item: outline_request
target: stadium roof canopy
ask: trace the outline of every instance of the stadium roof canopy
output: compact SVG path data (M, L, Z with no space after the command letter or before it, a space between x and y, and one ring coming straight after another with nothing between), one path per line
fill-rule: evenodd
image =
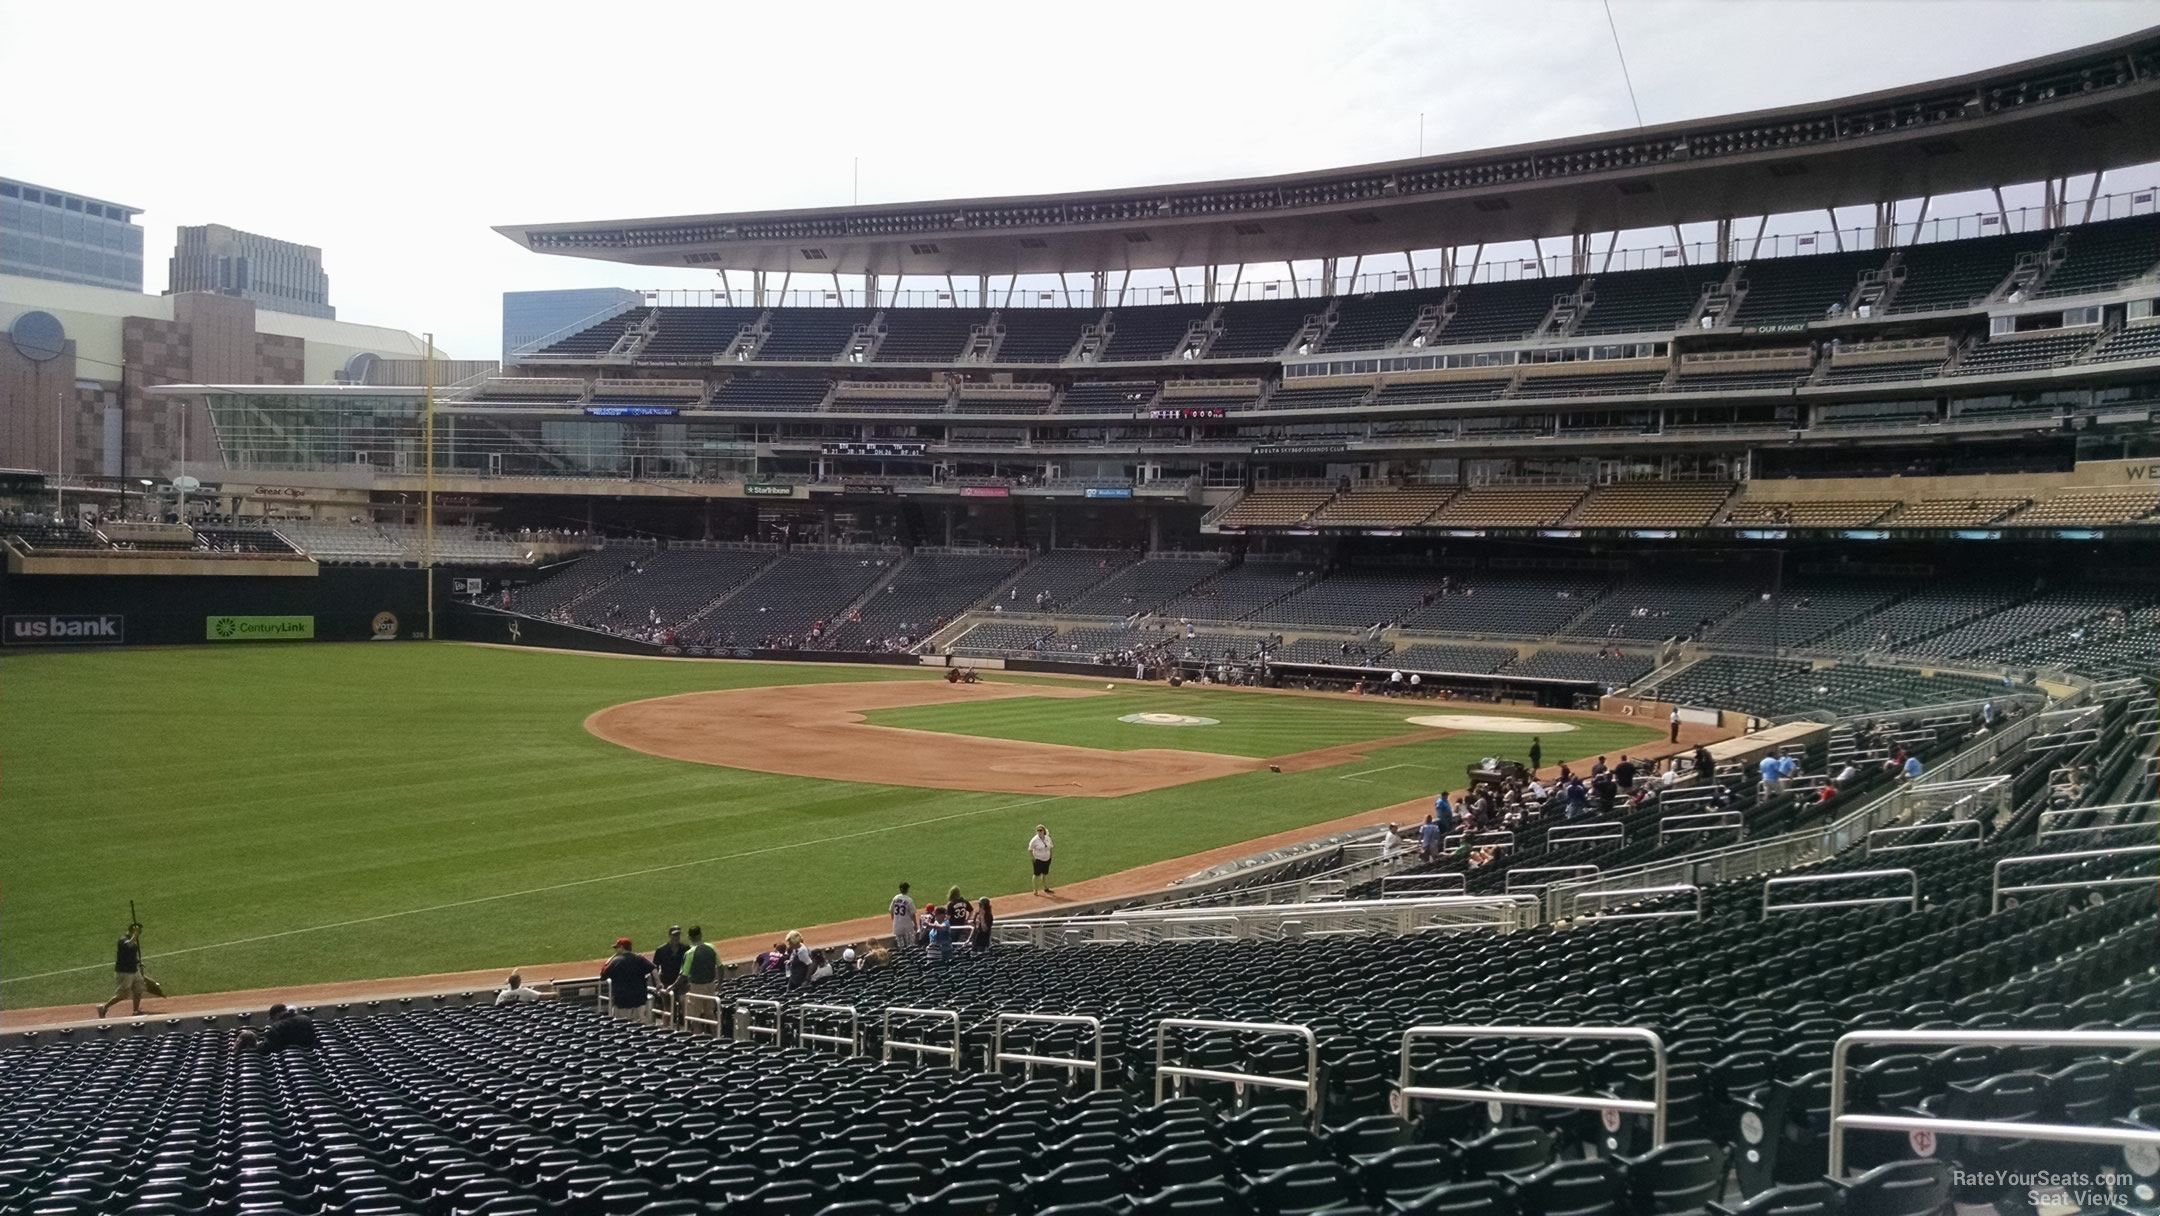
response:
M500 227L496 230L534 251L641 265L819 274L1000 275L1282 262L1631 230L1942 195L2073 176L2160 160L2160 26L2124 38L1964 76L1821 103L1517 146L1271 177L1060 194Z

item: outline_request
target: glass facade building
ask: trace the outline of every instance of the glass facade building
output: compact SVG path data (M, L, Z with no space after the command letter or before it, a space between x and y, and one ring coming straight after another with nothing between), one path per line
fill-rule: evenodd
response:
M141 209L0 177L0 273L141 293L143 286L143 230L133 221Z
M248 299L259 308L334 320L335 310L328 301L328 278L322 267L320 249L213 224L178 228L167 293L202 291Z
M502 320L502 363L511 364L520 354L645 304L641 292L620 288L604 287L503 293Z

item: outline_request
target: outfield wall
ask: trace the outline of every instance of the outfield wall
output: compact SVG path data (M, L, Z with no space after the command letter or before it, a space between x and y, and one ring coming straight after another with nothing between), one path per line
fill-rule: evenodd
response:
M426 588L423 572L413 569L323 567L315 577L168 577L137 575L63 575L0 573L0 650L19 652L59 646L96 647L316 640L321 641L397 640L426 637Z

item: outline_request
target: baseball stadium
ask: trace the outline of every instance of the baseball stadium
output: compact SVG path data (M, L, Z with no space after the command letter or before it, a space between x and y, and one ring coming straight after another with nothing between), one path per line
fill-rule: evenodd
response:
M1 470L0 1212L70 1213L1406 1216L2049 1216L2160 1211L2160 199L2107 177L2160 161L2160 31L1967 74L1776 110L1279 176L1032 196L499 226L524 256L714 271L718 287L622 300L488 364L301 353L238 382L121 383L123 424L174 436L166 460L115 478L62 468ZM86 384L78 318L0 303L0 386Z

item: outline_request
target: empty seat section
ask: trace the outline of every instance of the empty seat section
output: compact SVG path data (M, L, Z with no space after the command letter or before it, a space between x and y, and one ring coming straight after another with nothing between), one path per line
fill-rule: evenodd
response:
M1650 672L1656 663L1650 654L1609 649L1601 652L1547 648L1508 667L1508 674L1521 677L1585 681L1595 683L1608 690L1626 686Z
M1791 581L1778 591L1756 590L1740 608L1714 623L1707 636L1713 645L1762 648L1786 648L1803 646L1880 607L1912 589L1911 584L1855 578L1818 577Z
M896 554L880 552L786 553L759 570L756 577L725 589L733 593L695 625L695 632L718 644L795 646L809 644L811 633L822 623L829 629L841 614L902 558Z
M1116 308L1108 314L1112 335L1096 362L1167 360L1174 348L1182 342L1193 323L1204 319L1212 310L1212 306L1175 304Z
M1447 573L1417 566L1352 566L1334 571L1323 580L1274 605L1263 614L1266 621L1285 625L1334 626L1365 630L1375 624L1392 623L1437 597Z
M1223 329L1208 349L1209 359L1238 358L1272 358L1280 354L1311 318L1318 316L1328 305L1324 299L1307 300L1293 297L1232 302L1222 306L1220 317Z
M1834 362L1821 373L1818 383L1825 385L1840 385L1929 379L1942 374L1946 361L1940 357L1839 365Z
M1701 298L1705 287L1723 281L1730 268L1720 263L1698 267L1673 267L1598 275L1593 284L1595 301L1573 331L1576 336L1674 330L1687 323Z
M1200 621L1238 621L1255 615L1267 616L1266 608L1285 597L1318 575L1317 563L1300 560L1266 560L1248 559L1161 606L1161 615Z
M946 653L977 656L999 656L1024 653L1037 649L1036 644L1054 632L1048 622L991 621L976 623L945 648Z
M1004 601L1010 611L1054 611L1062 608L1091 588L1107 580L1136 561L1140 555L1130 550L1065 549L1047 552L1029 564L1008 590Z
M1059 414L1120 414L1131 415L1145 412L1153 407L1159 392L1159 385L1153 382L1085 382L1074 384L1066 390L1056 409Z
M999 311L998 323L1003 332L996 353L997 362L1050 364L1062 362L1073 351L1086 327L1096 323L1102 315L1099 310L1055 308L1006 308Z
M1840 313L1865 272L1882 268L1887 255L1878 251L1848 253L1834 253L1767 259L1747 263L1741 273L1747 289L1730 324L1741 326L1788 325L1820 320Z
M886 333L873 357L876 363L952 363L960 358L974 329L989 323L990 313L981 310L927 308L886 309L882 315Z
M1878 521L1901 505L1893 500L1845 501L1841 500L1799 501L1757 500L1737 504L1726 522L1735 527L1785 526L1809 528L1856 528Z
M611 545L580 559L550 568L535 583L512 590L511 608L529 615L575 621L574 609L578 601L626 576L633 562L652 557L653 547Z
M2007 519L2007 523L2017 526L2060 525L2095 525L2127 523L2146 519L2160 511L2160 500L2154 491L2127 491L2067 492L2044 498Z
M2073 331L2049 332L2042 336L2000 337L1970 348L1950 371L1951 376L2010 373L2043 369L2072 362L2099 335L2096 329L2082 328Z
M1536 278L1466 285L1456 290L1453 312L1431 340L1432 345L1520 341L1534 334L1551 311L1555 299L1573 294L1580 280Z
M643 324L652 309L633 308L625 312L594 324L568 336L534 353L552 357L594 357L607 353L627 331Z
M1585 495L1587 487L1576 485L1487 485L1467 488L1438 510L1428 522L1434 527L1549 527L1558 523Z
M2160 358L2160 321L2148 321L2127 326L2109 336L2088 358L2088 362L2104 362L2134 359Z
M2001 236L1913 245L1900 250L1903 282L1888 304L1893 313L1969 308L1980 304L2012 273L2020 253L2038 253L2048 244L2045 234L2017 234Z
M711 622L701 622L694 632L690 622L715 602L740 588L776 559L772 551L673 547L635 558L635 567L570 606L570 617L575 623L624 635L656 640L662 631L674 631L682 642L710 634Z
M1409 485L1405 486L1361 486L1342 493L1319 509L1311 518L1314 524L1341 527L1400 528L1419 524L1452 498L1456 491L1454 485Z
M1400 624L1405 631L1472 635L1481 634L1539 637L1553 633L1582 612L1603 592L1611 579L1590 571L1487 572L1456 574L1448 591L1404 616Z
M1123 617L1154 610L1219 572L1224 567L1220 559L1150 558L1128 566L1074 598L1059 610L1074 615Z
M1333 496L1333 491L1325 488L1301 489L1276 489L1257 487L1247 493L1216 522L1222 527L1288 526L1302 521Z
M1377 406L1393 406L1497 399L1505 393L1515 376L1511 367L1461 378L1407 383L1386 383L1379 388L1372 403Z
M2024 592L2001 583L1972 580L1935 580L1876 612L1863 616L1818 640L1814 648L1828 652L1855 652L1898 648L1984 614L1998 612L2024 598Z
M744 327L753 325L764 310L755 308L703 307L668 307L655 310L658 316L657 331L638 354L641 361L667 362L674 361L706 362L728 350Z
M1714 621L1739 608L1754 591L1748 583L1736 578L1668 574L1631 580L1614 588L1563 632L1574 637L1655 639L1698 634L1705 620Z
M708 409L768 412L815 412L833 388L827 380L770 376L738 376L714 389Z
M1423 307L1444 302L1448 289L1427 289L1370 293L1340 298L1336 322L1325 337L1321 350L1331 352L1389 348L1404 340Z
M2149 215L2079 225L2069 228L2064 260L2046 277L2038 294L2044 298L2108 290L2148 275L2160 262L2160 221Z
M1325 387L1291 388L1279 388L1268 399L1267 405L1270 410L1316 409L1351 409L1363 403L1372 390L1370 385L1356 384Z
M920 642L968 609L987 599L991 591L1021 568L1021 557L998 554L916 554L908 557L890 581L855 610L831 624L820 644L827 649L898 650Z
M1401 647L1386 655L1378 664L1383 667L1439 673L1484 674L1495 673L1515 662L1516 650L1505 647L1482 647L1428 643L1416 643Z
M1725 392L1771 390L1791 390L1804 383L1811 373L1808 368L1785 368L1770 370L1741 370L1725 364L1691 365L1683 362L1669 391L1700 392Z
M1618 395L1638 395L1660 391L1668 373L1661 368L1654 370L1638 370L1549 375L1525 377L1516 389L1516 396L1528 398Z
M1674 482L1670 483L1625 483L1599 487L1573 516L1573 524L1586 527L1700 527L1709 523L1732 493L1733 485L1721 482Z
M791 361L828 362L838 359L857 328L868 324L873 315L868 309L812 308L773 308L769 316L770 333L754 355L757 361Z
M1966 499L1925 499L1900 505L1895 513L1881 522L1894 526L1915 528L1960 527L1974 527L1999 521L2026 504L2028 500L2021 498L1995 497L1977 497Z

